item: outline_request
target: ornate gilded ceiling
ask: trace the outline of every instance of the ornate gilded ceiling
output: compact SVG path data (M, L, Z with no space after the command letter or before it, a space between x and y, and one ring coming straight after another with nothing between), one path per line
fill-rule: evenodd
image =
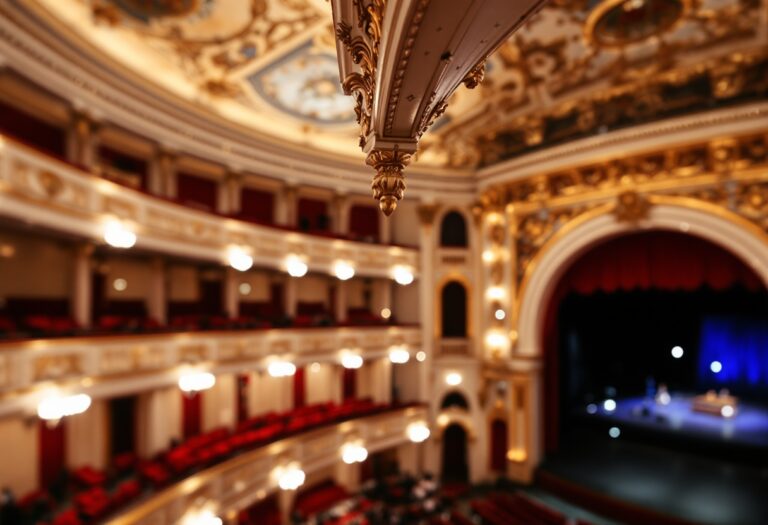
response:
M424 166L471 168L492 164L544 146L670 116L765 97L768 90L768 0L553 0L490 58L484 83L475 91L457 90L445 114L424 137L415 163ZM359 159L353 99L343 95L339 82L330 6L326 0L11 0L53 16L59 29L73 41L86 42L146 79L234 121L271 136Z

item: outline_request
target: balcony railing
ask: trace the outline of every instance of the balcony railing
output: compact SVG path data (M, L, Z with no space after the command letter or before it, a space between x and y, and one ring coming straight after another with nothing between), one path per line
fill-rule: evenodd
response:
M338 362L341 349L355 350L366 360L386 356L390 347L404 345L414 352L421 343L420 327L388 327L279 329L227 332L191 332L170 334L76 337L0 343L0 394L4 399L0 404L0 416L16 412L33 412L43 386L53 383L63 386L73 385L99 396L104 396L175 384L183 365L204 367L215 374L264 368L269 357L290 360L299 366L313 362Z
M133 190L104 179L4 137L0 136L0 215L89 239L101 241L105 222L109 219L118 219L130 227L138 236L137 247L181 256L226 262L228 248L234 245L249 248L256 265L284 270L286 255L295 254L305 259L311 271L331 273L335 262L342 259L353 265L358 275L372 277L390 277L395 266L407 266L415 276L418 271L418 251L411 248L363 243L312 235L240 221L196 210Z
M169 525L179 523L202 506L212 505L220 515L245 509L265 496L278 490L274 471L288 462L296 462L307 475L341 462L340 449L350 437L363 442L370 454L408 442L406 429L409 424L416 421L423 421L427 418L426 408L417 406L391 411L377 415L355 419L285 439L247 453L242 454L214 467L204 470L161 492L126 512L108 521L107 525Z

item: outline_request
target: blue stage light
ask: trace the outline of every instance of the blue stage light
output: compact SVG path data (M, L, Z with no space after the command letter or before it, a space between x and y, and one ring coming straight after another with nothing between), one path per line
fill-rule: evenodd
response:
M619 437L621 433L620 429L617 427L611 427L609 430L609 435L610 437L615 439Z
M721 372L723 367L721 362L716 360L710 363L710 370L714 373L716 374Z
M598 409L597 405L593 403L591 403L587 405L586 410L588 414L592 415L597 413L597 409Z

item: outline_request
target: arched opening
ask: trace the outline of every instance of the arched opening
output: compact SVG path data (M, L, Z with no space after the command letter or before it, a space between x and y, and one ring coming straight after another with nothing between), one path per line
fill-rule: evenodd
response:
M453 391L445 395L442 401L440 406L441 410L453 408L468 410L469 406L468 402L463 394Z
M443 247L468 247L466 223L463 216L455 210L446 214L441 222L440 237L440 245Z
M443 433L442 468L442 478L443 482L452 483L466 483L469 478L469 474L467 452L467 434L465 429L459 424L454 423L446 427Z
M768 341L768 295L760 278L736 256L718 245L698 237L670 231L648 231L613 237L596 245L568 265L549 300L541 332L545 363L544 382L545 449L548 455L559 450L562 443L580 443L585 435L634 437L650 444L700 450L708 455L735 458L746 451L738 446L740 438L750 439L750 432L732 435L726 443L721 440L729 421L719 413L702 425L696 408L710 391L713 404L732 398L745 409L768 393L768 351L761 341ZM715 361L729 372L715 372ZM768 452L768 438L758 444ZM759 432L768 432L768 411L764 427Z
M495 472L503 474L506 470L506 463L508 436L507 423L501 419L495 419L491 422L490 429L490 469Z
M457 281L449 281L443 288L441 294L441 335L445 338L463 338L467 337L467 292L463 285Z

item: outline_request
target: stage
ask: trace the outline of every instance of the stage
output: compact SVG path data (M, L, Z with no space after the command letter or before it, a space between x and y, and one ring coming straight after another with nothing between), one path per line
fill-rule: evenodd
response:
M754 447L765 447L768 455L768 408L744 402L739 402L732 417L727 418L723 416L693 411L693 403L695 396L684 394L671 394L668 405L662 405L651 399L640 397L615 399L616 408L612 411L606 409L604 401L584 408L584 416L590 419L607 423L618 428L620 432L625 434L628 429L651 431L672 437L683 437L710 442L712 444Z
M546 458L539 470L536 484L567 500L622 523L644 525L680 525L695 524L718 525L765 525L768 521L768 468L742 465L630 441L624 438L610 439L606 432L595 429L570 432L562 436L560 450Z

